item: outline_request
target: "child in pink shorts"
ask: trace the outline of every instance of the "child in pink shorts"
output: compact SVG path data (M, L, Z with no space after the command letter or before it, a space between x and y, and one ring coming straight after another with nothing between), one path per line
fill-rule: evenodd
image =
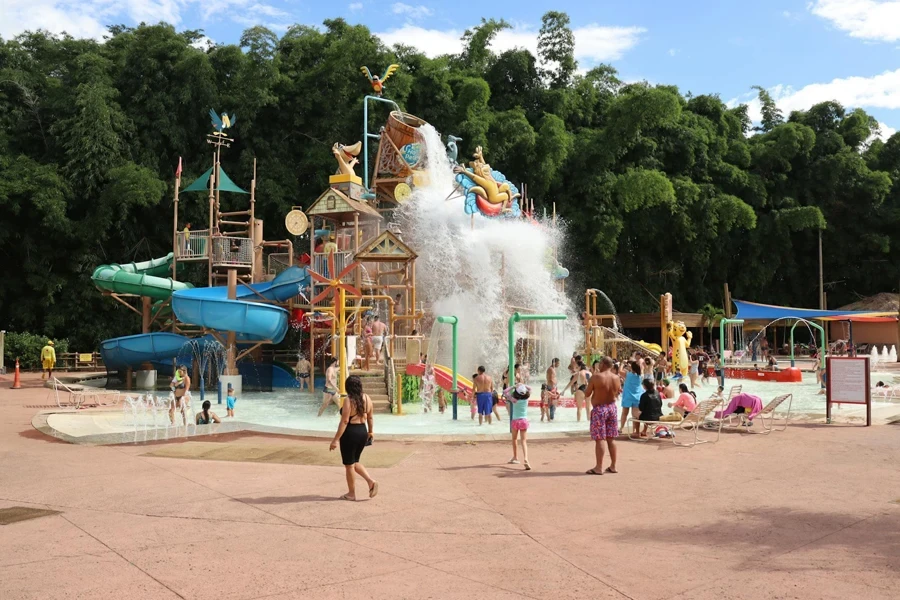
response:
M521 433L522 458L525 470L531 470L527 453L527 432L529 425L527 414L528 401L531 391L529 387L523 384L518 384L503 391L503 395L507 402L511 404L511 420L510 424L513 450L513 457L507 464L519 464L518 455L517 439Z

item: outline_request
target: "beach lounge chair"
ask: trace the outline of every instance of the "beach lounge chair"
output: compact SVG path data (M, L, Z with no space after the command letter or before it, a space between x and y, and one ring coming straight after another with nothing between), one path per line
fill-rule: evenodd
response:
M753 433L768 434L775 430L780 431L786 430L791 416L792 394L786 394L775 397L772 401L765 405L761 412L757 414L753 422L761 425L757 430L750 427L745 427L741 430ZM782 418L775 415L778 408L787 400L787 411ZM776 427L774 422L778 419L783 419L783 423ZM742 422L744 419L743 415L740 415Z
M649 429L664 426L676 435L672 438L658 438L650 436L643 438L636 438L629 434L629 438L638 441L649 441L653 439L662 440L669 439L677 446L692 447L701 443L717 442L720 436L722 424L721 419L717 423L717 434L715 438L703 439L699 438L699 431L703 429L702 425L716 409L723 405L722 399L712 398L699 402L693 411L680 421L636 421L642 425L646 423ZM679 441L680 436L693 439L686 441Z
M733 385L730 390L727 397L726 396L725 400L726 405L735 396L742 393L742 385Z
M115 390L105 390L97 388L84 387L83 389L74 389L53 376L52 389L58 408L72 408L79 409L83 407L86 402L90 401L99 406L107 403L101 402L101 398L111 400L110 405L117 405L121 397L120 392Z

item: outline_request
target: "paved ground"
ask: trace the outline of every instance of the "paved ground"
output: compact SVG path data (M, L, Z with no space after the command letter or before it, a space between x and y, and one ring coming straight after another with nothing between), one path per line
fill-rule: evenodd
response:
M71 598L209 599L364 598L416 599L707 598L897 598L900 579L900 449L897 426L854 427L802 425L767 437L729 434L718 444L682 449L660 444L620 443L620 475L584 476L593 459L589 441L542 442L531 445L532 473L506 466L510 448L501 443L456 444L377 442L366 454L389 453L391 467L371 470L382 484L377 499L351 503L335 499L345 491L341 467L190 459L146 456L180 444L100 447L72 446L34 432L30 420L47 396L28 379L22 391L0 382L0 509L16 506L54 510L57 514L0 526L0 596L3 600ZM277 437L233 436L207 440L227 446L321 446L324 442Z

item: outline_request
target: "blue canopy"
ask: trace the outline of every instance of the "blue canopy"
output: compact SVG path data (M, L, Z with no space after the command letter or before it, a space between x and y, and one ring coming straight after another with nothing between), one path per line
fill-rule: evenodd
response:
M736 318L746 320L804 319L839 320L867 320L879 317L897 317L895 312L860 311L821 310L787 307L743 301L732 299L737 308Z

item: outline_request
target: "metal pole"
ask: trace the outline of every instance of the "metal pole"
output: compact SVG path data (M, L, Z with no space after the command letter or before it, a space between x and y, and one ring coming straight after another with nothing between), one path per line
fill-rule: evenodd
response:
M457 333L458 320L456 316L437 316L438 323L451 324L452 336L452 388L451 392L452 398L452 408L453 420L457 420L458 392L458 370Z
M6 330L0 330L0 373L5 373L5 365L4 361L5 349L5 336Z
M725 359L724 355L725 335L725 324L743 324L745 320L739 319L731 319L725 318L720 320L720 346L719 350L720 362L720 370L721 374L719 380L720 385L724 387L725 373Z
M820 310L825 310L823 274L823 259L822 236L822 230L819 228L818 235L818 249L819 271L819 298Z
M364 99L364 123L363 154L364 172L363 177L366 196L370 196L369 184L368 147L368 142L369 138L379 139L381 137L377 134L368 133L368 106L369 100L373 100L386 103L393 105L396 110L400 113L400 108L394 101L377 96L367 95ZM368 199L375 198L372 194Z

